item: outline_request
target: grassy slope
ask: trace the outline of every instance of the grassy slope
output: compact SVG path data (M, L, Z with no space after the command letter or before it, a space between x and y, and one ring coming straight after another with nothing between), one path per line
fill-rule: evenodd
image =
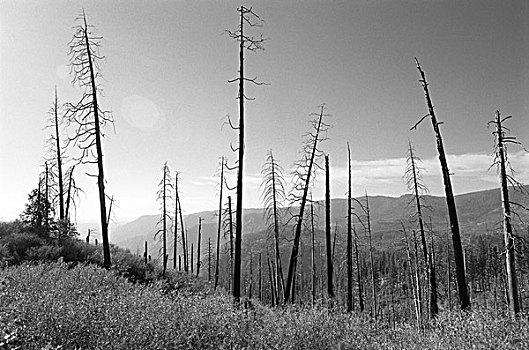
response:
M398 325L396 330L387 329L384 325L373 323L354 315L334 314L322 309L289 309L273 310L258 306L251 310L236 309L225 295L191 291L184 288L166 292L167 288L160 282L149 285L131 283L114 272L104 270L91 265L70 268L65 264L52 263L33 266L10 267L0 270L0 340L9 339L9 345L0 343L0 349L9 349L18 346L23 349L38 349L62 345L64 349L285 349L392 349L448 349L483 348L496 349L529 348L529 323L526 318L514 322L482 310L463 315L458 313L442 314L430 330L420 333L410 326Z

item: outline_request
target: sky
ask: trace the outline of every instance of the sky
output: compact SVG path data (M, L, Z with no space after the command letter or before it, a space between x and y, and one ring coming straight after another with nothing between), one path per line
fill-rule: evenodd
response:
M260 207L261 170L270 148L285 171L288 185L293 163L301 157L302 135L309 130L310 114L325 102L332 127L320 148L331 157L331 197L346 197L347 183L347 141L351 146L354 194L399 196L408 192L402 179L409 139L423 162L424 180L432 195L444 194L431 123L427 119L414 132L409 129L428 111L413 58L418 57L426 74L444 140L455 194L497 187L496 169L487 170L492 161L494 139L487 125L498 109L504 115L513 115L507 125L518 140L529 146L529 5L528 1L448 0L269 1L241 1L247 7L251 6L263 21L261 27L251 29L250 34L265 36L264 51L245 54L246 75L270 84L265 86L246 86L247 95L256 99L246 103L246 139L244 207ZM232 166L235 159L229 143L237 144L237 134L223 125L227 115L238 121L237 85L228 83L238 72L238 46L224 31L238 27L237 1L53 1L0 0L0 220L14 220L23 211L29 192L36 187L45 152L45 140L51 131L44 128L56 85L60 102L77 102L82 92L72 84L68 68L68 43L73 36L76 16L84 9L95 33L102 36L101 52L105 57L101 64L103 95L99 98L102 108L112 111L116 126L106 130L103 147L107 193L116 199L112 221L125 222L142 215L159 213L156 195L165 161L173 173L180 171L181 201L185 214L218 208L217 171L220 156L227 156ZM97 221L99 215L96 179L84 175L96 170L87 166L77 172L77 181L83 189L76 217L79 222ZM509 155L520 182L529 182L529 155L511 146ZM318 176L313 196L322 198L324 183Z

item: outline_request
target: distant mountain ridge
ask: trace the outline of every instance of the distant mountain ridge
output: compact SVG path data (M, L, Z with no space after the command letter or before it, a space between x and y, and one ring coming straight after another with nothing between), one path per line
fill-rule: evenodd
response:
M501 228L501 206L499 189L490 189L455 196L462 239L468 239L479 233L491 233ZM399 197L379 196L369 196L369 202L372 232L374 240L390 243L400 239L401 222L410 227L414 228L409 218L414 214L415 209L412 194L406 194ZM159 215L146 215L128 223L113 228L110 233L111 242L132 251L142 253L145 240L151 247L160 247L154 239L154 235L157 230L156 225ZM189 243L196 244L198 229L198 218L203 217L201 246L205 248L210 237L214 245L216 241L218 216L216 211L204 211L183 216L188 232ZM426 195L424 199L425 210L423 214L427 223L431 221L437 231L448 229L448 223L445 197ZM267 228L264 216L264 209L260 208L244 209L243 222L244 236L265 232ZM333 225L337 225L342 230L346 229L347 199L331 199L331 215ZM522 194L518 191L510 190L511 201L529 206L529 196ZM315 207L318 229L324 229L324 216L323 201L319 201ZM360 217L362 213L358 204L354 203L355 211ZM529 216L526 212L520 212L521 217L527 220ZM355 200L365 203L364 197L359 197ZM168 237L169 242L173 242L173 232Z

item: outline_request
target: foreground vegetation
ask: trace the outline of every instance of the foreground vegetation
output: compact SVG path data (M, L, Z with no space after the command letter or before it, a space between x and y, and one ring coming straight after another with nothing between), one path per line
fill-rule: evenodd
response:
M409 324L397 324L394 329L386 324L372 322L355 314L334 313L322 308L307 309L299 308L271 309L257 304L248 309L235 307L230 298L223 293L200 292L168 287L161 281L148 284L132 283L115 271L109 271L90 264L73 267L66 263L44 263L36 265L23 265L4 268L0 273L0 326L3 342L0 349L37 349L46 348L85 349L169 349L173 348L186 349L324 349L331 348L352 349L356 348L379 349L403 348L410 349L438 348L442 349L485 348L496 349L517 348L524 349L529 347L529 322L524 317L516 321L482 310L477 310L467 313L443 313L424 331L418 331Z

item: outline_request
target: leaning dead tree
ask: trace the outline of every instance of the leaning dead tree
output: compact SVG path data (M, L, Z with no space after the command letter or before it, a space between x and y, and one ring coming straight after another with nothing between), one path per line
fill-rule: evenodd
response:
M179 177L180 173L176 171L175 176L175 184L174 188L175 196L175 201L179 212L175 213L175 217L178 215L180 219L181 235L184 267L184 271L187 273L189 271L188 252L189 248L188 245L186 232L184 227L184 223L179 191L178 187L179 181ZM175 226L177 221L175 218ZM176 233L176 228L175 231Z
M259 27L262 20L252 9L242 6L236 10L240 13L240 21L238 29L234 31L226 30L227 34L239 43L239 77L228 81L230 83L237 82L239 86L238 96L239 104L239 123L237 127L233 126L230 120L230 125L239 131L238 149L233 150L238 152L237 168L238 166L237 185L236 214L235 235L235 252L233 278L233 295L235 302L239 302L241 294L241 254L243 223L242 219L243 213L243 201L244 153L245 145L244 141L245 123L244 102L249 99L245 94L244 90L245 82L249 82L259 86L264 84L257 82L256 78L251 79L244 76L244 55L245 51L256 52L263 49L262 43L265 41L262 37L256 38L245 33L246 26L253 27Z
M490 166L496 165L499 177L503 216L503 226L505 249L505 256L507 279L507 288L509 303L509 308L513 318L519 314L520 309L515 261L515 243L512 225L512 217L514 213L511 210L511 204L521 205L510 201L508 187L509 184L515 188L524 189L521 185L512 175L508 173L508 169L511 169L507 151L507 144L516 144L521 146L521 143L517 141L515 137L506 135L508 129L501 124L512 117L510 116L502 118L499 111L496 111L496 117L494 121L489 122L489 124L495 124L495 129L492 133L496 137L494 163Z
M293 281L298 257L301 234L303 226L304 211L308 195L316 169L322 169L319 161L324 154L318 147L319 143L327 138L326 136L329 125L323 122L323 118L330 116L324 113L325 109L325 105L320 105L320 112L310 114L316 118L310 121L312 130L304 135L305 139L303 143L302 159L295 164L296 168L294 174L294 192L291 199L291 205L299 204L299 213L293 216L296 221L295 231L293 245L289 265L284 297L284 303L288 302L292 291Z
M424 91L427 107L429 112L418 121L410 130L416 129L419 124L429 116L436 136L437 149L442 172L446 198L452 236L452 242L454 250L454 254L457 282L461 309L464 310L470 309L471 303L466 278L463 253L457 213L453 191L442 138L439 127L441 123L437 121L434 109L424 71L422 69L417 58L415 58L416 65L421 77L420 81Z
M171 181L170 171L166 162L162 168L163 174L159 184L159 189L157 193L157 198L160 203L160 218L157 224L157 226L161 225L161 227L155 234L154 238L157 239L161 233L162 247L162 254L163 274L165 274L167 267L167 262L168 258L167 251L167 241L168 225L171 218L168 210L169 202L172 198L171 192L173 188Z
M261 173L263 177L261 186L262 190L261 198L265 209L264 214L266 222L270 231L273 231L274 236L275 262L276 274L275 278L278 285L278 293L284 294L284 280L281 259L279 244L279 240L280 218L279 209L286 200L285 191L285 183L283 173L283 169L277 162L273 155L272 150L268 150L267 159ZM277 303L281 302L277 299Z
M428 193L428 188L424 185L420 171L422 170L418 163L421 161L414 153L411 141L409 141L408 154L406 161L406 168L404 177L408 190L412 191L416 207L416 214L419 227L424 264L429 285L429 297L428 301L430 317L434 317L438 314L437 293L437 285L436 278L428 251L425 233L423 215L422 211L423 207L422 198L423 200L423 194Z
M73 85L78 85L82 91L82 97L78 103L67 103L65 118L68 125L74 127L74 135L68 137L68 144L76 145L82 152L78 162L97 165L97 174L92 176L97 177L100 207L101 232L103 243L103 264L105 268L109 268L111 264L108 234L105 182L103 160L102 139L104 135L103 130L108 123L113 124L113 119L111 113L101 109L98 98L101 93L101 87L98 82L102 75L98 64L104 57L99 54L102 37L92 34L93 26L87 24L86 16L83 10L82 15L76 19L81 23L75 26L75 34L69 44L69 53L72 81Z

